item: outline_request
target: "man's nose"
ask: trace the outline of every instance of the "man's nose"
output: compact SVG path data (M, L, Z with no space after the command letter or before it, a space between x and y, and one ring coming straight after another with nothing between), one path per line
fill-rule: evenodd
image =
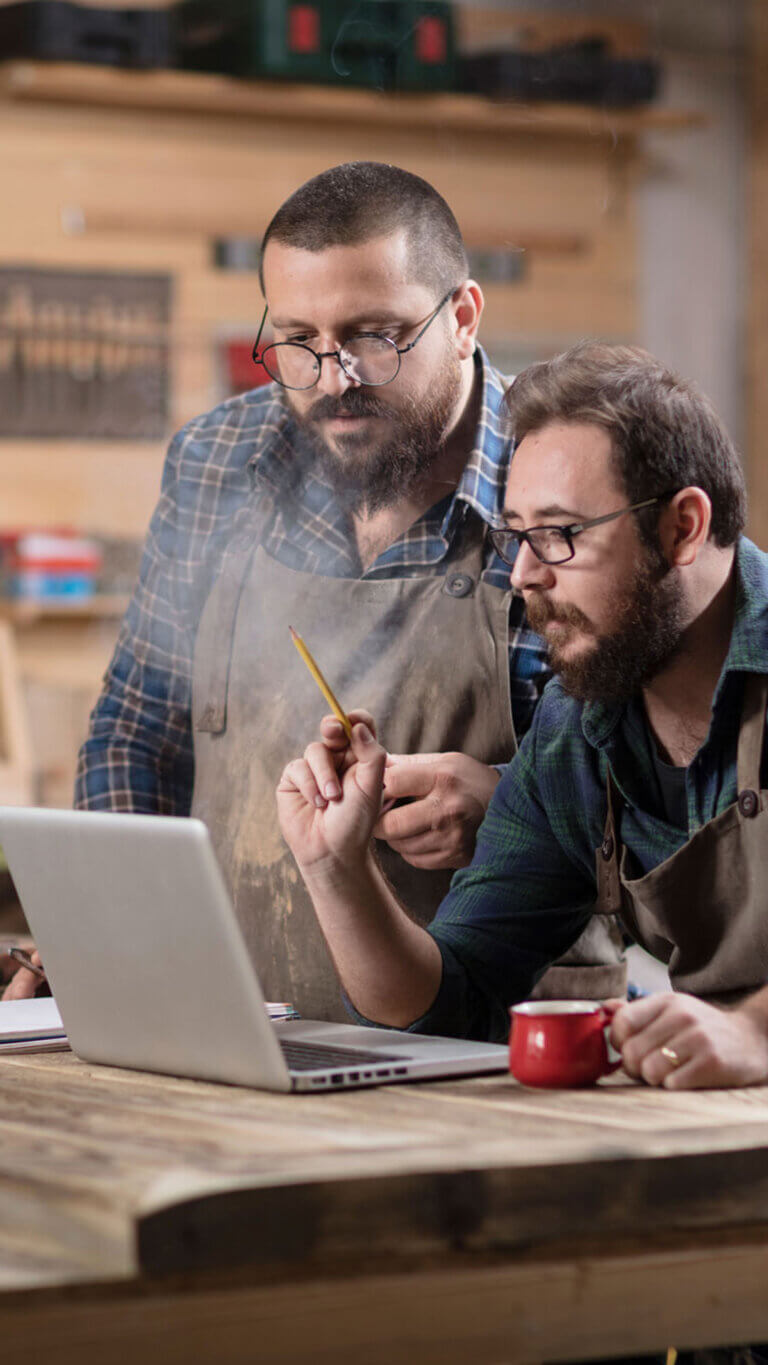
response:
M526 540L521 540L514 564L510 573L510 582L512 587L520 592L530 588L540 588L552 585L555 577L552 566L544 563L536 556Z
M341 364L337 352L323 355L321 363L321 369L317 387L323 393L336 398L351 388L358 388L360 383L346 373Z

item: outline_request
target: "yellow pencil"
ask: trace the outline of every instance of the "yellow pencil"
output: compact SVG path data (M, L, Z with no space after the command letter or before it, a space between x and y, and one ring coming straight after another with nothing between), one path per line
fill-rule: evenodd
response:
M344 727L347 736L351 741L352 735L352 728L350 720L340 705L300 635L295 631L293 627L289 626L292 639L298 651L334 714Z

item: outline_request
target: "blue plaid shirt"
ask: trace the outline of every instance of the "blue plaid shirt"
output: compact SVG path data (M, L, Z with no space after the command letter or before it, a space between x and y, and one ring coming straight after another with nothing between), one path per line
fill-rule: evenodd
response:
M606 790L608 766L623 799L619 835L628 855L631 877L641 877L673 855L695 832L734 803L737 796L737 746L746 674L768 674L768 556L745 538L739 540L736 559L737 599L730 645L713 699L710 733L686 772L687 828L669 822L656 777L647 723L638 726L628 707L598 703L581 704L567 695L557 677L547 686L531 727L514 761L506 767L481 827L472 864L456 874L430 928L443 956L443 984L431 1011L413 1026L414 1030L501 1040L509 1031L508 1005L527 997L540 974L573 944L588 922L596 899L595 851L602 842L607 810ZM768 746L763 747L760 786L768 788Z
M263 543L266 551L289 569L328 576L385 579L443 573L468 505L489 524L498 524L510 451L503 400L506 382L479 349L476 360L481 396L476 440L457 488L410 527L363 572L348 519L328 483L313 468L297 477L295 428L281 390L275 384L231 399L184 427L172 441L164 468L161 495L150 526L137 585L119 633L117 644L79 761L75 797L77 808L185 815L190 811L194 772L191 720L191 681L194 640L201 608L226 550L250 517L262 489L274 496L278 507ZM528 729L540 691L548 675L544 645L526 626L522 601L514 597L510 606L509 653L513 721L519 738ZM510 571L488 548L483 578L506 589Z

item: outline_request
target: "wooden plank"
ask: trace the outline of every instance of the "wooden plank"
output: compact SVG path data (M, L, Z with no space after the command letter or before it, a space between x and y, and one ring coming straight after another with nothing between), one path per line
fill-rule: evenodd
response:
M90 1066L67 1054L0 1058L0 1287L11 1288L17 1256L38 1267L33 1283L136 1274L190 1273L245 1266L260 1274L293 1264L318 1274L326 1262L357 1269L400 1258L420 1263L453 1252L489 1256L591 1237L617 1240L655 1236L661 1209L667 1233L768 1226L768 1089L676 1095L626 1083L602 1085L589 1092L529 1093L505 1077L297 1097Z
M86 444L63 439L56 441L0 441L0 480L3 490L3 523L7 526L34 527L71 525L80 529L110 535L142 538L158 495L165 442L93 442Z
M376 91L237 80L229 77L197 73L157 71L145 72L63 63L10 62L0 66L0 98L21 101L29 99L89 105L183 111L204 110L207 116L271 117L305 123L402 125L411 129L427 116L444 130L457 131L468 127L491 136L512 132L535 135L555 132L599 138L633 137L647 129L662 130L699 125L703 119L695 112L650 109L632 112L577 105L502 103L462 94L388 95Z
M36 1359L55 1359L62 1365L123 1365L135 1359L150 1365L250 1365L334 1365L391 1365L392 1361L419 1361L421 1365L523 1365L557 1359L578 1360L664 1350L672 1341L685 1348L765 1338L768 1333L768 1253L764 1241L725 1242L702 1239L695 1248L673 1249L650 1246L631 1254L591 1253L466 1266L454 1262L416 1272L340 1278L329 1268L323 1277L253 1286L241 1281L192 1280L158 1285L69 1292L65 1299L49 1294L7 1296L0 1306L0 1331L9 1358L28 1356L33 1341Z

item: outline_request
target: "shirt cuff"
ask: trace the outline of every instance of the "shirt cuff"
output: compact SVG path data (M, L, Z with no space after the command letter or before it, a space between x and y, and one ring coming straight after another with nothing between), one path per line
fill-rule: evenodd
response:
M433 936L441 953L442 963L441 983L436 997L428 1011L400 1031L437 1036L473 1039L481 1041L506 1042L509 1031L509 1021L506 1009L499 1012L489 1010L487 1002L473 985L465 967L448 945ZM392 1027L367 1018L355 1009L345 992L342 990L342 1000L354 1023L373 1028L387 1028Z

